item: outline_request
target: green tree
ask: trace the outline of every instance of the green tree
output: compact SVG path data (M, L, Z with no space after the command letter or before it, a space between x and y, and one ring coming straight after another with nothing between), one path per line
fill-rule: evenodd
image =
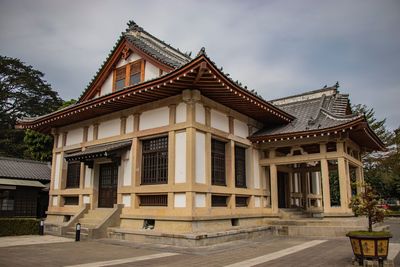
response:
M35 131L29 129L25 131L24 142L27 148L25 151L24 156L31 159L41 161L51 161L52 155L53 138L49 135L45 135Z
M382 152L377 152L367 153L363 156L364 172L365 179L378 193L383 198L400 198L400 156L398 147L399 141L399 135L392 132L387 129L385 124L387 119L379 120L376 118L374 110L364 105L357 105L353 107L353 111L364 114L370 126L378 136L387 146L388 151Z
M352 108L354 113L363 114L368 122L371 128L384 143L388 145L391 145L393 141L393 137L394 137L393 133L388 130L387 129L385 124L386 122L386 118L381 120L378 120L375 115L375 112L373 108L369 108L365 105L357 104L359 105L354 105Z
M41 72L15 58L12 58L0 55L0 135L0 155L5 156L30 158L29 153L25 153L27 146L24 142L24 131L15 129L16 120L23 117L29 117L40 116L52 112L62 105L62 101L57 92L53 91L49 84L44 79L44 74Z

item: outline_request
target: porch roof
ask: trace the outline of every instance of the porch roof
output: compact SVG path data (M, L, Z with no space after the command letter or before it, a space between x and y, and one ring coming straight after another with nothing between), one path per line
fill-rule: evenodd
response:
M98 145L93 146L89 147L84 151L81 151L65 155L65 159L68 161L77 161L90 160L95 158L104 157L108 157L110 156L117 151L119 151L131 146L132 142L131 140L127 140L127 141L118 142L114 143Z

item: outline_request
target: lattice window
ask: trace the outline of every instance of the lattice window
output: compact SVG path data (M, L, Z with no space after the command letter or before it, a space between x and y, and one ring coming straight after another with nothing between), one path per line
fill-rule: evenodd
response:
M236 146L235 147L235 186L245 188L246 186L246 149L242 147Z
M139 62L135 62L130 65L130 85L134 85L139 83L141 80L141 67L142 63L140 60Z
M78 205L79 203L79 197L77 196L73 196L71 197L64 197L64 205Z
M248 205L248 197L240 196L236 196L235 201L236 208L237 207L247 207Z
M79 188L80 184L80 175L81 163L79 162L68 162L67 173L67 174L66 188Z
M142 141L142 184L162 184L168 182L168 137L159 137L161 138L156 138Z
M14 200L15 202L14 191L12 190L0 190L0 211L13 211L14 209Z
M227 203L228 197L226 196L216 195L212 195L211 200L212 204L211 202L212 207L227 207Z
M126 66L122 66L124 67L117 68L115 74L115 89L116 91L120 90L125 87L126 71Z
M117 91L122 89L126 86L133 85L137 84L143 80L144 74L142 69L144 69L144 62L143 60L139 60L134 62L118 68L115 71L114 86L114 90Z
M213 139L212 140L211 148L212 166L212 184L215 185L221 185L225 186L226 184L225 167L225 143L221 141Z
M138 198L140 198L140 206L168 206L168 197L165 193L165 195L142 195Z

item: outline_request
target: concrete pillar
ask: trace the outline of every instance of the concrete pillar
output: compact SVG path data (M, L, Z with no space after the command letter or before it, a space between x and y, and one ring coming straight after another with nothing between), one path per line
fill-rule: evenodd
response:
M277 173L277 167L275 164L271 164L270 166L270 170L271 188L271 206L273 214L278 212L278 192Z
M331 208L330 197L330 191L329 176L329 172L328 161L325 159L321 159L321 172L322 186L323 204L324 212L326 212Z

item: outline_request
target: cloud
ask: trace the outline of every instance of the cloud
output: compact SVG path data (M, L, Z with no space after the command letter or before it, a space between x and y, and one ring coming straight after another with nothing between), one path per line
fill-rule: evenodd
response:
M377 2L372 0L364 1L239 1L160 1L43 1L7 1L1 0L0 5L0 54L20 58L46 74L46 78L64 99L77 98L89 82L113 46L128 20L133 19L151 33L184 51L191 51L195 54L203 45L212 59L234 78L255 89L267 99L271 99L315 89L340 81L342 93L350 93L351 103L363 103L375 109L378 118L388 117L388 124L392 129L400 126L400 112L396 106L400 98L400 78L398 74L400 67L400 36L397 29L400 24L400 3L396 1Z

